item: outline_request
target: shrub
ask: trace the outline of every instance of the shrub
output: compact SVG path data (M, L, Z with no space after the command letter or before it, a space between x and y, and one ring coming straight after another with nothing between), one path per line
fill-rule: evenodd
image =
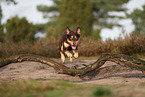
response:
M135 35L133 34L129 36L126 36L124 40L122 38L122 43L119 45L118 46L120 50L123 54L131 55L136 54L145 54L145 35L139 34L141 35Z
M99 55L103 53L115 53L131 55L136 55L138 54L145 55L145 36L143 35L128 35L130 36L126 36L123 40L123 38L119 38L114 40L109 39L104 42L100 40L97 41L92 39L88 37L81 37L78 48L79 48L79 55L82 56L94 56ZM55 38L51 37L48 39L44 39L31 42L32 41L22 41L15 43L16 42L11 42L1 43L0 41L0 57L3 58L9 57L14 55L25 54L34 54L49 57L58 57L60 56L58 51L57 48L59 40Z
M58 57L59 55L57 51L57 45L58 41L55 39L53 39L49 40L46 39L42 40L38 40L33 42L29 41L21 41L17 43L11 42L4 43L0 43L0 57L4 58L16 55L23 54L32 54L44 56L49 57Z
M113 40L109 39L104 42L100 40L96 41L91 39L92 38L85 37L81 38L80 46L79 47L79 51L80 55L85 56L94 56L104 53L114 53L125 54L129 55L140 54L145 55L145 35L139 34L141 35L137 35L131 34L132 35L125 36L125 38L124 39L119 37L118 39Z
M21 18L20 18L17 16L16 16L12 18L7 20L6 29L6 33L5 35L6 41L10 41L17 42L25 39L28 40L32 40L30 41L34 40L34 36L36 33L35 29L32 23L29 23L25 17Z
M101 97L99 96L104 97L104 96L108 97L112 95L112 93L110 89L101 87L96 87L96 88L93 93L95 95L93 96L99 97L97 96Z

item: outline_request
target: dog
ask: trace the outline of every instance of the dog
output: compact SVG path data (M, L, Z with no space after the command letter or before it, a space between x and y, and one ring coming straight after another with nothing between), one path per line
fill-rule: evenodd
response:
M69 27L67 27L65 32L63 34L59 42L58 50L59 50L61 57L62 62L64 63L65 59L65 55L64 54L68 55L66 56L70 58L70 62L72 62L72 60L73 54L71 53L74 53L74 57L77 58L78 58L78 43L80 39L80 27L77 28L76 32L72 30L69 29Z

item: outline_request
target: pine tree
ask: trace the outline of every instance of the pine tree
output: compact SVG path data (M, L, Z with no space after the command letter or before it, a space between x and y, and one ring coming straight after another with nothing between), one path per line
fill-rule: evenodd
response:
M108 12L113 12L111 11L116 12L125 12L126 10L127 9L123 7L123 4L127 3L129 0L92 0L93 8L93 10L92 10L94 14L94 25L98 26L96 27L100 29L105 28L112 28L114 26L122 26L116 23L110 22L110 23L106 21L109 19L113 19L115 18L122 19L125 17L109 15Z
M111 15L111 16L107 13L113 11L122 12L126 11L126 8L124 8L121 6L129 1L129 0L92 0L53 0L54 4L55 5L49 6L44 6L42 5L38 6L38 10L44 13L46 18L48 15L48 13L58 13L53 15L55 16L50 17L55 21L55 25L53 25L53 29L57 24L57 33L63 33L60 31L64 31L65 30L65 26L70 26L74 31L75 29L75 27L80 25L80 28L82 25L82 34L85 34L83 35L88 36L92 34L94 36L99 35L100 32L102 28L110 28L114 26L122 26L118 24L113 22L107 22L108 19L112 19L116 18L120 19L124 18L120 16L115 16ZM95 32L92 33L92 29L91 31L93 25L95 25L97 33ZM52 25L53 24L52 21L50 21ZM79 20L75 20L78 19L79 17ZM96 37L101 37L99 36L98 36ZM93 13L93 17L92 15ZM78 14L75 14L76 13ZM86 23L87 22L89 23ZM61 32L58 32L59 31Z
M4 26L1 21L2 19L2 15L3 17L2 13L1 4L0 5L0 42L4 42L5 40L4 27ZM6 4L11 4L12 3L16 5L18 3L14 0L5 0L7 1L3 1L1 2L6 2Z
M80 27L81 29L81 35L86 36L90 36L92 31L93 18L92 9L92 5L90 0L68 0L70 1L66 0L61 0L61 3L59 7L60 11L59 9L60 14L57 25L57 32L61 33L66 30L66 28L67 26L74 30L76 30L77 27Z
M54 4L52 6L40 5L37 6L37 10L43 13L43 17L46 18L50 18L51 20L45 25L56 25L56 23L58 16L59 10L60 0L52 0ZM53 16L49 16L51 15L48 13L53 13ZM45 26L44 24L43 26ZM40 26L41 28L41 25Z
M144 4L143 9L144 10L136 9L130 14L127 14L128 18L131 18L135 26L135 30L134 33L137 34L144 33L145 35L145 6Z
M25 39L30 40L34 40L34 36L36 32L34 27L32 23L28 23L28 22L25 17L24 17L20 19L16 16L17 17L14 17L10 19L7 20L6 29L6 40L8 41L12 41L17 42Z
M12 4L10 3L16 4L18 3L14 0L5 0L4 2L8 3L6 4Z
M2 13L1 4L0 6L0 42L3 42L4 41L4 37L3 26L1 22L2 17Z

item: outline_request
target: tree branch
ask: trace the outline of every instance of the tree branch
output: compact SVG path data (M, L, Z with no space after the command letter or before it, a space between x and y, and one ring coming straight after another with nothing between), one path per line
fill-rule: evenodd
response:
M58 73L72 75L74 76L78 75L79 76L84 75L89 72L99 68L100 67L107 61L111 61L116 63L120 65L120 66L129 67L133 69L139 70L143 72L144 74L145 68L145 61L140 59L129 56L122 54L102 54L100 58L95 62L89 65L85 65L85 67L83 68L78 68L80 69L75 68L71 68L67 67L62 64L56 62L46 57L34 55L27 54L25 55L20 55L4 59L5 60L0 61L0 67L6 66L7 65L11 63L21 62L26 61L33 61L38 62L49 65L50 66L54 68L57 72Z

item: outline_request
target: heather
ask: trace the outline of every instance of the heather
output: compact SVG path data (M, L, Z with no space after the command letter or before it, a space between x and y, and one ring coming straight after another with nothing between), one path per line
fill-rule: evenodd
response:
M123 38L120 37L114 40L108 39L106 41L98 40L97 41L92 39L93 38L85 37L81 37L81 39L79 45L79 55L82 56L90 56L88 57L100 55L103 53L113 53L131 55L145 55L145 35L141 34L140 35L130 34L132 35L127 35ZM59 39L54 38L50 38L48 39L44 39L33 41L29 41L25 40L18 42L6 42L4 43L0 42L0 56L1 58L5 58L16 55L23 54L32 54L39 55L43 56L56 58L60 56L58 51L57 48L59 40Z

